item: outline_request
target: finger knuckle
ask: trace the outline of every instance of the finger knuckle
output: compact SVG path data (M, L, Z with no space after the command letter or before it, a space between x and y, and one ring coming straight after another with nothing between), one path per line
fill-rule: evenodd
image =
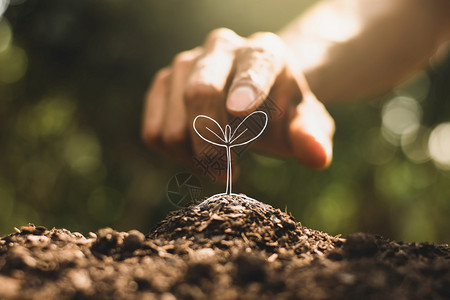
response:
M165 130L162 134L161 139L163 144L168 147L176 147L186 142L186 134L184 131L180 130Z
M192 106L198 105L206 101L215 100L221 97L222 94L221 91L212 85L203 83L193 82L195 83L190 83L186 86L184 94L185 103Z
M278 44L283 42L282 41L280 37L276 34L271 32L257 32L251 36L251 39L256 41L260 41L268 43L274 43Z
M284 43L279 36L273 33L269 32L258 32L249 37L249 41L247 44L248 47L256 51L270 55L284 53L286 47Z
M153 81L155 82L166 81L170 74L170 68L166 67L166 68L161 69L155 73Z
M195 53L192 51L185 51L178 53L174 58L172 63L173 67L177 69L179 68L188 66L191 62L195 60Z
M206 39L206 44L213 43L219 40L230 43L233 43L240 38L235 32L230 29L226 28L218 28L213 30L208 34L208 35Z
M151 127L144 127L142 131L141 132L141 138L146 145L149 146L153 146L157 144L160 140L161 139L161 135L159 131Z

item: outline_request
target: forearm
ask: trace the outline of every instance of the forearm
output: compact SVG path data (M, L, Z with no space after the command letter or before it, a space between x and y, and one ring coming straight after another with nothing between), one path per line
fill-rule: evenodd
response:
M292 50L299 64L296 68L303 71L312 90L320 100L326 103L338 100L366 97L388 90L410 73L419 68L425 66L440 44L449 37L450 1L442 0L337 0L335 1L323 1L284 29L279 34Z

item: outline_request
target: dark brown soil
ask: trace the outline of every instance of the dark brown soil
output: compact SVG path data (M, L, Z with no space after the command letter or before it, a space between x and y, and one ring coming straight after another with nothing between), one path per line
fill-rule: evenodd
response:
M352 234L344 239L306 228L286 214L270 206L245 197L220 195L212 197L199 204L172 213L146 236L138 231L118 232L106 227L88 237L62 229L49 230L32 225L24 226L16 233L3 237L0 241L0 299L203 299L450 299L450 248L446 245L437 245L426 243L406 243L390 241L378 236L360 233Z

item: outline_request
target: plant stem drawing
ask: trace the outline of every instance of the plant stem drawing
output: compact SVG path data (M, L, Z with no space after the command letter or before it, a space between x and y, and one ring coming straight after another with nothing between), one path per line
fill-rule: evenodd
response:
M193 122L193 127L196 133L205 141L217 146L226 148L227 166L227 181L225 194L232 194L232 177L231 154L231 148L241 146L250 143L261 135L264 131L268 123L268 117L266 113L262 111L255 111L246 117L241 121L233 132L230 125L226 125L224 130L217 121L206 115L198 115ZM204 132L200 134L199 130L203 130Z

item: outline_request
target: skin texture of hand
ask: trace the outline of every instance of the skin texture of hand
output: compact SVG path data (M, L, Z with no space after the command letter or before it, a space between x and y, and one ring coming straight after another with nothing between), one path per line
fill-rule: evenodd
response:
M254 147L263 152L282 157L293 157L305 165L319 169L327 167L332 159L332 137L334 133L334 122L321 102L314 97L300 71L294 69L296 64L284 43L278 36L272 33L257 33L247 38L242 38L229 29L216 29L210 33L202 46L178 54L174 59L171 66L160 71L156 75L146 97L143 118L142 137L149 146L166 155L188 165L193 165L193 156L198 156L207 144L197 136L192 127L193 119L198 115L202 114L212 117L224 127L235 116L245 116L259 108L269 96L282 113L277 117L270 119L268 127Z

